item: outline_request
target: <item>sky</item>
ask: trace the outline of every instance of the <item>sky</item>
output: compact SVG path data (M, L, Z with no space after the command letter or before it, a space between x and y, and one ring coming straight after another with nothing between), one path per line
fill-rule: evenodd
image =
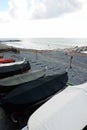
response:
M47 37L68 38L87 38L87 0L0 0L0 38L26 38Z

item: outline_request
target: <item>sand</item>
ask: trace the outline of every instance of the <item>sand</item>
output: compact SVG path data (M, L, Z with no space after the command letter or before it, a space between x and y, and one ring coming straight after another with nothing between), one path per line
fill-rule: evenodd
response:
M3 52L4 57L6 58L13 57L17 60L23 59L24 56L29 62L30 62L32 70L38 69L40 68L44 68L42 67L46 66L48 67L47 74L47 75L51 75L61 73L59 72L63 71L61 72L66 71L68 72L69 83L70 82L76 85L81 84L87 82L87 57L85 54L84 56L80 55L81 56L77 55L74 55L72 61L72 65L71 63L72 68L70 68L70 56L65 53L66 52L60 51L55 51L41 52L35 53L35 51L28 51L24 50L26 51L21 51L20 53L16 54L13 52ZM16 125L11 122L6 116L3 110L0 107L0 130L14 130L14 129L18 130L19 128L20 127Z

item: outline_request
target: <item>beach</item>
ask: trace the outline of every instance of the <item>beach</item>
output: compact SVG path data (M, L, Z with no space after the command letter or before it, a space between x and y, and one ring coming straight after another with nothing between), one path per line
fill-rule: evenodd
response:
M68 73L68 81L74 85L77 85L87 82L87 55L73 55L71 66L70 65L70 61L71 55L68 55L65 50L42 51L28 50L24 49L26 50L20 50L20 53L15 53L12 51L4 52L4 50L1 54L0 52L0 55L4 55L5 58L14 57L17 61L18 59L18 61L23 59L24 57L28 60L29 60L31 67L32 70L39 69L44 67L47 66L47 71L46 75L52 75L57 74L61 72L67 71ZM16 125L9 120L4 113L2 109L0 109L0 130L4 129L5 130L14 130L15 128L17 129L15 130L20 129L19 126Z
M47 71L47 75L51 75L59 73L62 71L66 71L68 72L69 82L71 82L76 85L83 83L87 81L87 54L76 52L75 51L71 53L66 53L67 50L66 49L58 50L41 50L25 49L20 49L19 52L21 53L16 53L12 50L13 51L3 52L2 51L1 55L4 55L5 58L12 58L12 57L16 59L17 61L21 60L25 57L29 61L31 65L31 69L33 70L43 68L45 66L47 66L48 70ZM73 57L71 65L71 69L70 66L70 61L72 55ZM72 51L70 50L68 49L68 51Z

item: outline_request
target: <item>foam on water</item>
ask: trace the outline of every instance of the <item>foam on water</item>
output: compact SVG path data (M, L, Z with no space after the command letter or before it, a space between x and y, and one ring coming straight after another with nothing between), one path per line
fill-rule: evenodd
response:
M74 38L76 39L72 38L34 38L30 39L21 39L21 41L19 42L3 42L3 43L8 45L11 46L17 47L20 48L31 49L46 50L50 50L54 49L65 48L77 46L87 46L87 39L78 39Z

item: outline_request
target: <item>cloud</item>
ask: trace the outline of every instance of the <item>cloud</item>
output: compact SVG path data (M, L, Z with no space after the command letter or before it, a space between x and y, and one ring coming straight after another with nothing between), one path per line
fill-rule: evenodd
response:
M73 0L54 0L56 1L52 0L41 0L43 1L36 0L32 0L31 5L30 14L30 18L35 19L48 18L59 17L59 16L64 14L67 13L75 11L81 8L81 3L79 1Z
M6 11L0 11L0 22L9 22L7 21L11 20L10 14Z
M81 7L81 2L82 0L55 0L8 0L8 3L9 9L4 11L0 11L0 21L8 21L15 20L36 19L44 19L58 17L66 13L68 13L76 11L80 9Z
M8 2L10 8L9 11L9 13L13 19L26 19L28 15L28 9L27 4L28 6L27 1L28 0L9 0L9 4Z
M37 0L38 1L32 0L31 1L31 5L29 14L29 18L32 19L46 18L45 15L47 13L46 10L47 12L46 7L44 3Z
M20 20L23 19L21 20L26 19L28 18L28 6L27 8L28 5L27 0L8 0L8 3L9 9L4 11L0 11L0 22L6 22L14 20Z

